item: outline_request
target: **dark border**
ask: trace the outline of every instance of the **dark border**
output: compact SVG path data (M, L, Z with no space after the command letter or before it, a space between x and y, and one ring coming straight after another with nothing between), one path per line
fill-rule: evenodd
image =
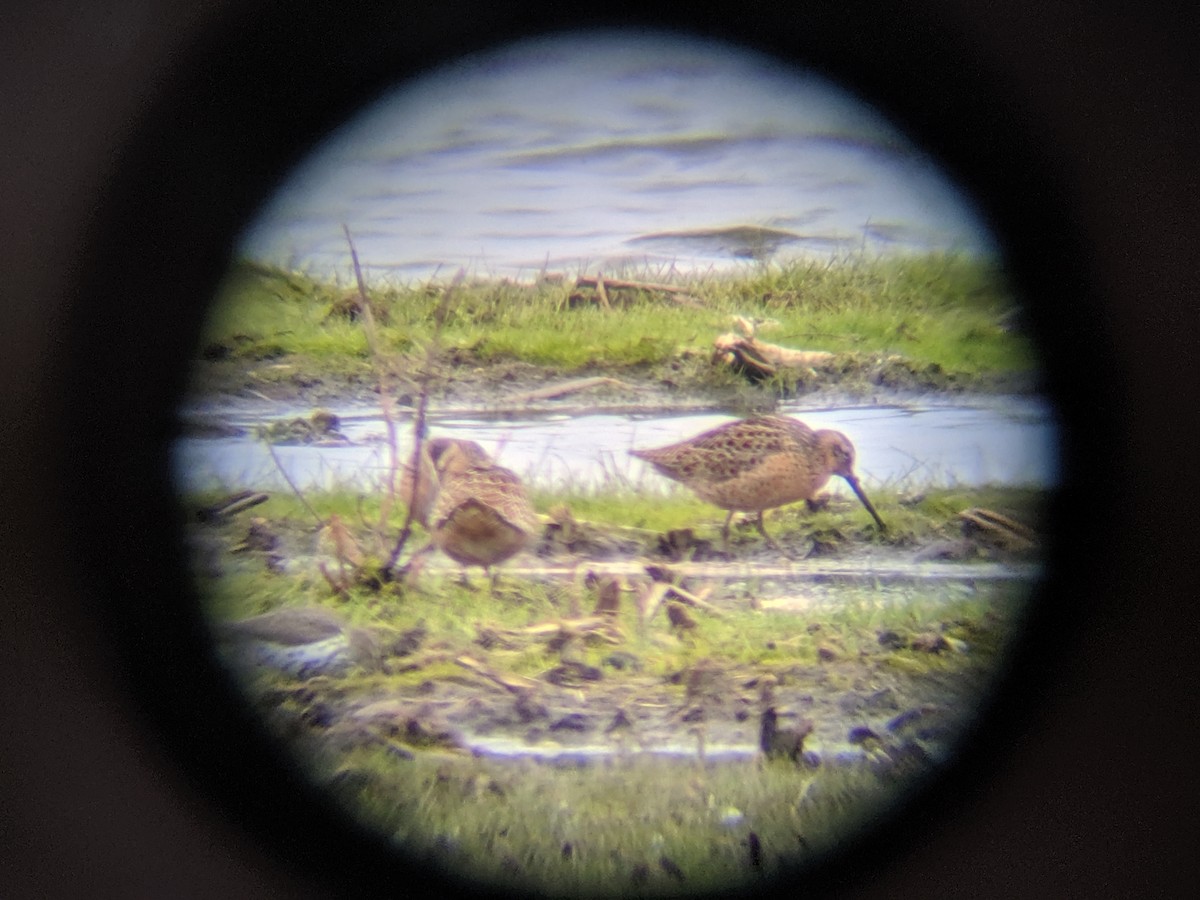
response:
M413 885L376 836L361 831L285 762L211 660L186 566L167 456L198 330L239 230L284 174L323 133L384 88L453 56L536 33L581 26L675 27L696 35L724 38L823 72L881 108L973 194L1002 243L1044 357L1047 390L1061 415L1064 482L1053 503L1051 522L1072 529L1053 528L1046 583L1002 694L947 774L915 797L904 817L882 823L854 852L802 877L806 893L846 887L885 870L922 832L912 821L943 822L964 809L981 778L1004 763L1003 748L1071 646L1069 624L1085 614L1086 571L1108 542L1101 530L1103 505L1120 501L1120 448L1129 445L1110 411L1125 408L1107 364L1111 346L1096 313L1088 252L1077 236L1069 195L1024 125L1020 101L947 29L902 4L785 5L759 2L699 3L683 8L662 2L570 4L531 2L509 10L454 0L423 8L391 3L315 4L270 14L234 14L214 26L184 55L115 166L91 228L62 363L69 390L60 422L70 423L61 485L90 594L109 627L128 689L145 715L146 729L176 759L186 776L291 868L335 889ZM1083 488L1092 482L1115 485L1105 499ZM1097 433L1113 436L1100 447L1086 438Z

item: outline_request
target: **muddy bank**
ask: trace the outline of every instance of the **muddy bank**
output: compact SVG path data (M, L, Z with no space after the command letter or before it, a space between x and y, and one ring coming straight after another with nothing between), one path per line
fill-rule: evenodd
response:
M286 731L340 747L433 744L501 755L667 751L684 755L757 752L761 724L760 677L769 673L777 679L776 704L786 719L811 719L814 727L805 747L818 756L857 755L865 740L910 744L906 729L920 722L920 753L940 759L975 706L1038 574L1036 548L963 520L959 539L867 547L849 533L834 542L803 534L785 537L777 551L741 532L729 553L687 534L633 538L620 530L574 529L569 534L550 519L535 551L505 565L493 594L477 572L470 591L458 587L458 568L440 557L422 572L420 583L381 585L354 600L332 596L315 605L286 604L257 618L215 626L224 658L245 674L256 703ZM203 586L241 575L270 579L281 591L337 566L313 524L258 518L193 527ZM537 676L515 675L514 662L532 654L543 660ZM678 669L652 676L662 655L683 661ZM429 625L433 604L458 625Z
M761 384L723 367L714 367L708 354L693 353L655 366L642 365L620 369L606 364L569 371L504 360L480 360L463 351L448 354L453 378L438 379L431 387L431 399L440 404L465 405L478 404L483 397L498 404L568 380L590 377L610 377L626 383L626 388L610 386L588 394L586 399L612 402L616 398L648 410L669 408L684 399L701 397L708 408L730 408L748 412L769 408L775 401L820 394L861 400L891 393L949 393L1029 394L1040 389L1036 373L957 372L892 356L847 355ZM289 405L367 402L379 396L379 377L368 360L341 360L339 371L299 358L249 360L219 356L193 363L192 396L216 402L253 398ZM394 393L400 405L413 405L414 391L398 385Z
M247 702L308 776L369 826L410 854L492 883L520 882L521 893L677 893L680 887L723 889L818 858L952 755L988 699L1019 627L1038 573L1036 547L1007 544L968 519L946 521L951 540L879 540L870 527L778 533L782 551L765 546L750 526L736 528L729 553L688 533L638 534L547 517L536 550L508 561L492 591L477 571L466 589L450 561L436 558L414 583L373 578L369 561L353 565L308 515L284 515L252 493L226 509L188 517L198 587L210 608L214 649L239 680ZM346 518L365 540L364 521Z

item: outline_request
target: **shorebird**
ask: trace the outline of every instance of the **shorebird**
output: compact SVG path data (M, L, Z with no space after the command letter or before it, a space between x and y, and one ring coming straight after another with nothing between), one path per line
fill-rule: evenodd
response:
M778 416L759 416L723 425L681 442L660 448L630 451L632 455L651 464L658 472L688 487L704 500L728 511L721 533L728 548L730 522L735 511L756 512L755 525L771 547L778 547L765 530L762 513L766 510L804 499L812 508L816 494L833 474L844 478L882 531L884 524L861 487L854 471L855 449L845 434L831 430L815 431L795 419Z
M414 479L411 463L405 465L399 488L399 496L407 504L413 507L413 519L430 531L429 517L437 498L439 489L439 476L433 458L441 458L447 453L453 454L445 459L448 465L457 457L482 466L492 465L493 461L478 443L460 439L436 438L422 443L418 476Z
M438 481L437 493L428 514L428 523L433 545L464 567L475 565L481 566L491 579L491 568L530 546L537 535L539 524L523 484L515 473L494 463L484 450L475 442L440 438L429 441L429 453Z

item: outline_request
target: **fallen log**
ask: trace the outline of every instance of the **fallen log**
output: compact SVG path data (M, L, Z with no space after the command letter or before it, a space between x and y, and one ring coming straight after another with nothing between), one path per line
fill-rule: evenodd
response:
M580 275L576 278L576 287L591 287L596 288L601 281L605 287L616 289L632 289L650 292L680 293L685 295L690 290L685 286L662 283L646 282Z
M703 305L701 301L691 294L686 286L663 283L637 281L622 279L616 279L600 276L580 276L576 280L576 287L591 287L597 292L597 302L605 309L611 308L608 290L638 290L650 293L658 292L667 294L671 300L677 304L698 307Z
M736 365L762 377L774 375L779 369L805 369L828 362L835 357L834 353L827 351L798 350L727 332L714 340L714 359L720 359L728 365Z

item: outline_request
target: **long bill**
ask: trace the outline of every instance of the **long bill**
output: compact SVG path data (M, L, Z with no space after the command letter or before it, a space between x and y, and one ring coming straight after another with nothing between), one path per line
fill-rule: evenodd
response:
M876 522L881 532L886 531L886 527L860 485L857 478L843 476L855 494Z

